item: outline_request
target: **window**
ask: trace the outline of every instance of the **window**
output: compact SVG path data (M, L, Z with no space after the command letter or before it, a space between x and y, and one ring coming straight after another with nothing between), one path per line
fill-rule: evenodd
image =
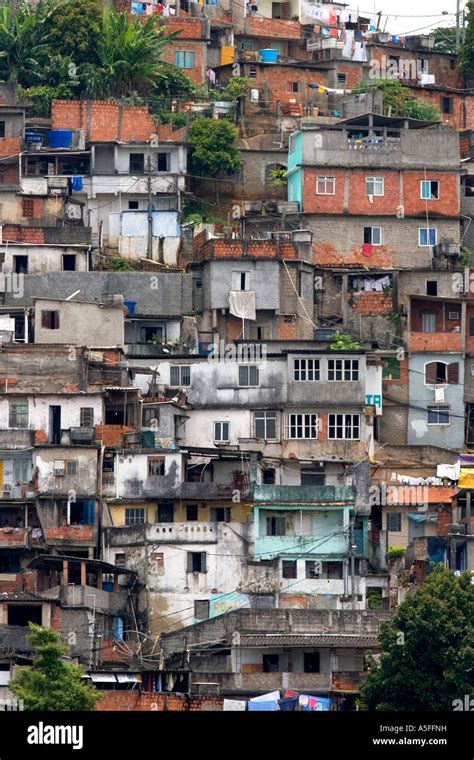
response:
M318 652L304 652L304 673L320 673L320 656Z
M365 184L365 191L367 196L384 196L384 177L366 177Z
M225 442L229 442L229 422L223 421L214 421L214 442L218 443Z
M359 360L353 359L330 359L328 362L328 381L359 381Z
M158 172L168 172L169 170L170 154L166 152L158 152L157 157L157 164Z
M163 503L158 505L157 510L157 522L162 523L174 523L174 507L173 503Z
M10 401L9 408L9 428L28 428L28 401Z
M198 521L198 505L187 505L186 508L186 520L189 521Z
M270 440L276 439L276 430L277 412L272 410L272 411L263 410L254 412L254 430L255 438L259 439Z
M439 182L430 180L421 180L420 183L420 193L422 199L427 200L439 199Z
M459 363L455 362L448 364L444 362L431 362L425 365L425 385L450 384L458 384L459 380Z
M22 255L14 255L13 258L13 268L15 274L28 274L28 256Z
M322 569L322 565L321 561L305 561L305 575L306 579L317 579L321 575Z
M316 182L316 194L325 195L335 195L335 176L328 176L324 175L322 176L318 176Z
M382 227L364 227L363 236L363 240L364 244L378 245L382 244Z
M126 554L124 553L117 553L115 554L114 563L115 565L121 567L125 567L126 565Z
M297 579L297 560L282 560L282 578L289 579Z
M148 459L148 477L153 476L165 476L165 457L155 456L149 456Z
M340 84L346 84L347 82L347 74L343 73L338 73L337 76L337 83Z
M59 329L60 323L59 311L47 311L41 310L41 324L42 328L54 330Z
M194 617L199 620L205 620L209 618L210 610L210 604L209 600L194 600Z
M76 271L76 254L64 254L62 257L62 271Z
M256 79L257 77L257 68L254 66L250 66L248 75L250 79L251 78Z
M231 522L231 507L212 507L210 510L210 518L211 522Z
M295 382L316 381L320 381L320 364L318 359L294 359L293 364L293 379Z
M325 481L324 463L320 463L320 467L317 469L314 468L310 469L302 469L300 473L300 479L301 485L324 485Z
M279 656L278 654L263 654L262 657L263 668L263 672L265 673L280 672Z
M142 427L150 427L154 429L159 428L159 411L158 407L154 406L143 406L142 423Z
M442 114L447 115L452 114L453 112L453 97L441 96L441 102L440 100Z
M392 357L387 359L384 363L383 367L382 378L386 380L401 380L401 374L400 361L396 357Z
M139 201L135 201L128 201L128 209L131 210L138 210L139 208Z
M195 51L175 51L175 65L180 68L190 69L195 67Z
M80 427L93 427L94 423L94 409L90 407L80 407Z
M293 413L288 415L288 422L287 437L290 439L316 439L318 426L317 421L317 414L307 413Z
M191 367L188 365L175 365L170 367L170 386L173 387L190 386L190 381Z
M141 524L145 523L145 508L125 508L125 524L129 526Z
M73 476L77 476L78 472L78 467L77 460L66 460L65 464L66 466L66 475Z
M426 281L426 295L435 296L437 296L438 291L437 288L437 281Z
M22 216L28 218L34 217L34 200L31 198L23 197L21 202L22 208Z
M422 315L422 332L427 333L436 332L436 313L423 312Z
M206 565L206 552L187 552L187 572L199 573L203 573L207 572Z
M144 153L130 153L129 158L129 167L130 173L144 173L144 166L145 168L144 159Z
M401 532L401 513L397 512L388 512L387 515L387 530L390 532Z
M269 324L250 324L248 332L248 338L252 340L269 340L271 331Z
M282 536L286 534L286 517L283 515L277 515L279 516L266 517L266 536Z
M5 136L5 121L0 121L0 138L4 138Z
M432 406L428 407L427 418L427 423L434 425L445 425L450 423L450 412L449 407L438 407Z
M299 83L295 82L290 82L289 84L289 88L290 92L297 93L299 92Z
M472 336L474 336L474 317L470 317L469 323L470 327L469 335Z
M265 485L272 485L276 483L276 472L275 468L265 468L262 473L262 483Z
M240 271L232 271L232 290L241 291L245 291L250 290L250 272Z
M255 365L239 365L239 379L238 381L239 387L259 387L259 367Z
M29 480L29 464L28 460L24 459L13 459L13 479L14 483L27 483Z
M437 232L436 228L429 228L423 227L419 229L419 240L418 245L421 247L431 246L435 246L437 242Z
M360 440L360 414L328 414L328 438L334 440Z

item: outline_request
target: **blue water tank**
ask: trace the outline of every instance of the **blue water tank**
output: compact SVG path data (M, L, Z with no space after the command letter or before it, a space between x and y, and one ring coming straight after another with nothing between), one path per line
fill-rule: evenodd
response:
M124 299L123 304L124 302L124 305L127 309L129 314L135 314L135 310L136 308L137 302L132 300Z
M69 148L72 146L73 134L73 130L61 130L57 129L48 131L48 143L49 147L54 148Z
M263 49L258 51L262 62L269 63L276 63L278 58L279 51L275 49Z

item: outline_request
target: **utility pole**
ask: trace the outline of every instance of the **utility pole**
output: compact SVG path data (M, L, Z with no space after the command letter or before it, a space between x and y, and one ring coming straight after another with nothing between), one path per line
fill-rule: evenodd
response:
M461 17L460 4L460 0L456 0L456 43L455 41L456 47L456 53L460 54L459 53L461 45Z
M355 584L355 546L354 537L355 539L354 530L354 522L352 521L350 529L350 549L351 571L351 604L352 610L356 610Z
M153 227L152 204L152 189L151 164L150 151L148 148L147 165L147 184L148 206L148 230L147 253L147 258L152 259L153 257L152 244L153 246Z

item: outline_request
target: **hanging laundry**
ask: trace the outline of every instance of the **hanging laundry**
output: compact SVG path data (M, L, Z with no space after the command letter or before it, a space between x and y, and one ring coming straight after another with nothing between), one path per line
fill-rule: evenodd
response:
M337 15L335 10L334 9L330 9L329 12L329 21L330 25L335 25L337 22Z
M346 58L352 58L353 47L354 39L354 30L346 30L345 35L344 45L342 51L342 56Z
M229 291L229 309L230 313L243 319L254 320L256 319L256 295L255 291Z
M372 244L362 244L362 248L361 251L364 256L368 257L372 256L373 251L373 247Z
M330 31L331 31L329 27L322 27L321 29L321 33L323 37L329 37L330 35Z
M351 60L358 61L363 61L361 62L367 61L367 56L365 44L360 42L355 42L354 52Z
M316 696L300 694L299 701L300 708L304 711L329 711L329 710L333 702L333 699Z
M76 176L71 178L71 187L72 191L78 192L82 191L83 187L83 181L82 177Z
M353 34L354 34L354 37L355 41L362 41L363 38L362 31L358 30L355 30Z
M297 696L295 697L283 698L278 701L280 711L295 711L297 707L299 701L299 697Z
M238 700L224 699L223 704L223 711L246 711L247 702L244 700Z
M280 709L278 701L273 701L260 702L248 701L248 711L276 711Z
M335 28L331 28L330 31L330 37L335 38L337 38L339 30Z
M350 15L348 11L344 10L342 10L339 15L339 22L342 23L346 23L349 21L350 17Z

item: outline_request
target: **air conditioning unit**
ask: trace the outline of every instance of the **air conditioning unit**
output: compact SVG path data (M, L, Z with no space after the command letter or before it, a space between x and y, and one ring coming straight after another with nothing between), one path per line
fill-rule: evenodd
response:
M3 485L1 495L2 499L8 499L12 498L12 486L13 485L9 484L7 485Z
M65 464L64 460L55 460L54 463L54 476L57 477L61 477L65 475Z

